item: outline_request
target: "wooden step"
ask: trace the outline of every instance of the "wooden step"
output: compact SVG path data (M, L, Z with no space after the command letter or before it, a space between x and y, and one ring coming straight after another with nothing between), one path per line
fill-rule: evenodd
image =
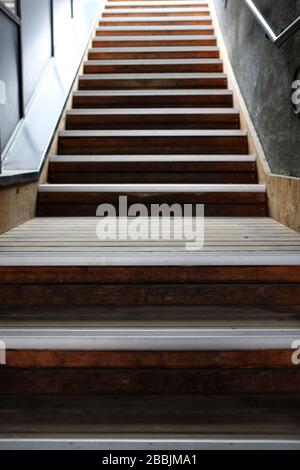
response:
M75 395L115 395L119 397L123 395L184 395L188 394L197 395L218 395L257 394L266 395L275 394L298 395L300 391L300 375L299 370L290 370L286 369L280 370L250 369L223 370L215 369L177 369L156 371L144 369L111 370L87 369L15 369L3 368L0 372L0 395L28 396L41 395L68 395L70 400Z
M96 36L134 36L156 36L167 35L171 36L186 35L192 35L198 37L210 35L214 35L214 30L212 26L205 26L205 25L194 27L196 26L182 26L178 25L172 26L167 25L161 26L157 25L151 26L123 26L119 25L117 26L105 26L96 29Z
M99 23L99 27L104 26L150 26L154 25L163 26L184 26L188 25L207 26L212 26L212 17L204 15L197 15L195 16L148 16L138 17L108 18L104 18L100 19Z
M106 2L105 9L133 8L142 8L140 7L149 8L177 8L175 7L185 8L192 7L190 8L199 7L204 8L208 8L208 3L204 1L198 0L158 0L151 3L148 1L136 0L131 1L125 0L116 1L114 3Z
M81 156L54 156L50 158L49 171L49 183L65 184L88 183L94 184L105 183L181 183L219 183L223 184L234 183L245 184L255 183L257 177L256 172L255 157L251 156L162 156Z
M108 48L104 47L90 49L88 53L88 60L130 60L153 59L170 59L174 58L178 59L193 58L219 58L219 48L214 46L205 47L199 46L176 46L172 47L126 47L126 49L117 47L112 47Z
M161 155L172 154L176 155L184 153L188 155L199 154L247 154L248 150L247 132L236 130L142 130L135 131L131 130L121 131L112 131L64 131L59 134L59 154L66 155L82 154L83 155L117 155L122 154L126 155L153 154Z
M152 74L148 73L138 74L129 73L127 74L87 74L79 76L79 89L82 90L117 90L122 89L126 90L135 89L191 89L224 89L227 85L227 75L222 73L160 73Z
M128 328L132 327L145 328L202 328L220 330L224 328L233 331L237 328L244 329L278 329L282 330L300 329L300 305L288 305L284 306L268 305L261 306L245 305L227 306L223 305L199 306L142 306L120 307L91 306L87 307L72 304L64 306L43 305L42 310L40 305L25 306L21 305L9 306L0 305L0 330L7 328L55 328L59 325L60 329L69 328ZM255 353L251 354L251 350L244 351L244 358L251 358L252 364L262 366L270 360L269 365L287 365L290 354L286 349L281 349L281 353L271 360L271 351L275 344L271 344L269 352L263 348L265 355L260 355L260 362L254 363ZM223 351L219 355L219 362L221 357L236 361L242 353L240 349L239 352ZM36 231L36 235L42 239L42 235L46 236L47 231L49 236L49 225L48 230L43 226L41 232ZM256 267L257 272L261 274L261 267ZM33 280L33 271L31 271L31 280Z
M109 108L105 109L74 109L66 112L66 130L80 130L85 129L89 130L120 129L156 129L160 128L167 129L239 129L239 111L231 108L164 108L163 114L161 108L128 108L124 109Z
M190 9L182 8L176 7L178 8L154 8L147 10L142 8L130 9L123 9L121 8L113 10L105 10L102 14L102 19L111 18L138 18L140 17L145 18L149 17L153 18L162 16L166 19L174 17L197 16L210 16L210 10L206 8L194 8Z
M146 59L142 60L89 60L84 63L84 74L111 74L118 73L122 74L131 73L173 73L212 72L214 73L223 71L223 61L219 59Z
M118 206L119 196L124 194L128 199L128 204L141 203L148 207L152 204L161 204L166 203L170 205L177 203L181 205L186 204L205 204L205 215L210 216L266 216L266 202L265 187L260 185L156 185L152 184L148 185L111 185L107 184L101 185L82 184L74 185L39 185L37 216L95 216L98 206L103 203L109 203Z
M191 36L186 35L170 36L166 35L158 36L121 36L101 36L94 39L92 43L93 47L119 47L123 48L132 47L144 47L159 46L163 47L170 46L203 46L216 46L217 44L216 37L212 35L204 35L200 37L189 35Z
M105 108L109 107L138 108L142 105L146 108L161 107L159 108L172 107L199 107L203 106L212 108L219 107L232 107L233 103L233 99L232 92L228 90L212 90L190 89L182 90L178 89L164 90L139 89L135 90L120 90L82 91L74 92L73 97L73 108Z
M110 10L113 9L117 9L121 8L123 9L148 8L152 9L153 8L197 8L199 7L204 8L208 8L208 3L200 0L191 0L187 1L181 0L177 0L169 1L171 0L163 1L158 1L151 3L147 1L134 0L132 2L124 0L125 1L117 1L113 3L109 2L106 3L105 8Z
M298 395L256 395L238 394L234 396L207 395L155 396L151 395L137 396L73 396L71 400L68 396L54 395L48 397L41 395L21 397L1 396L0 419L3 424L0 440L0 449L13 451L26 449L33 450L92 450L96 452L129 451L135 455L137 450L147 451L166 450L166 454L172 450L176 452L179 448L191 453L196 450L222 450L299 450L299 425L300 405Z

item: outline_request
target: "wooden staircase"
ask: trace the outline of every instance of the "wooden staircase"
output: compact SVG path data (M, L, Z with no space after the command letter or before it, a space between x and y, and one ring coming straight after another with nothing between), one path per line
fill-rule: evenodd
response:
M300 235L269 218L265 186L258 183L255 156L249 154L247 132L240 128L239 111L233 107L233 92L228 89L207 0L109 0L101 17L73 98L72 109L66 112L65 129L59 133L58 154L49 158L49 183L38 186L37 218L0 236L0 338L7 345L7 364L0 367L0 448L154 448L193 449L216 448L300 448L300 370L292 361L292 342L300 338ZM203 250L187 252L177 242L145 241L100 242L96 236L96 209L102 203L117 204L120 195L127 196L128 204L205 204L205 238Z

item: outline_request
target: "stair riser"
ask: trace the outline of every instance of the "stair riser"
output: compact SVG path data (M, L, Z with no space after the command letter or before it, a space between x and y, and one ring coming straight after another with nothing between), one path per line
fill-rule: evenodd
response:
M122 40L109 41L105 41L100 39L93 40L92 45L93 48L102 47L118 47L122 48L131 47L172 47L176 46L180 47L187 46L212 47L216 47L217 43L216 39L201 39L196 37L194 40L181 38L176 40L158 39L153 38L152 40L143 40L142 38L139 40L126 40L126 37L122 37Z
M95 216L99 205L104 202L104 199L99 199L96 203L80 202L56 202L48 203L39 201L37 209L37 216L42 217L80 217ZM211 217L263 217L267 215L266 209L264 203L240 203L237 201L230 203L204 203L202 199L196 202L199 204L205 204L205 212L206 216ZM158 202L161 203L168 202L166 199L162 199ZM140 199L136 199L136 203L141 203ZM190 203L195 202L190 200Z
M38 370L30 369L21 370L15 369L5 369L0 371L0 395L27 395L44 394L48 395L57 394L77 395L134 394L172 395L181 394L223 395L238 394L274 394L278 393L300 394L300 370L267 370L259 369L247 370L243 369L237 370L212 370L195 369L189 370L175 369L171 371L159 370L129 369L124 371L91 369L87 370L77 369Z
M88 285L84 284L66 285L57 284L49 285L0 286L0 301L7 306L51 306L80 306L84 307L93 306L127 307L132 306L191 306L195 305L204 306L221 305L225 306L244 305L264 305L283 306L300 304L300 284L250 284L246 282L241 284L219 283L213 283L194 285L187 284L157 285L157 284L137 286L127 284L123 285Z
M66 121L66 130L89 130L138 129L228 129L239 129L239 114L201 115L184 114L172 115L159 114L153 115L148 114L138 115L78 115L72 115L68 114Z
M236 171L228 172L189 172L185 171L179 172L153 172L149 171L145 172L121 172L111 171L113 172L99 171L96 167L93 171L93 166L89 164L89 170L79 168L76 170L72 168L68 168L64 171L60 171L60 168L56 168L51 165L49 175L49 183L60 184L107 184L105 183L116 184L120 183L127 184L142 183L149 184L153 183L168 184L185 184L183 183L197 184L254 184L257 180L256 172L240 172Z
M16 350L6 349L6 367L16 369L33 369L42 368L46 369L65 368L90 369L88 368L105 369L123 368L128 369L134 368L157 369L171 369L182 368L191 369L200 368L205 369L209 368L218 369L252 368L280 369L285 368L296 369L291 360L291 349L239 350L214 351L210 350L177 351L123 350L88 350L64 350L60 349L28 350Z
M201 96L193 95L189 96L184 94L180 96L172 95L162 95L144 96L145 95L134 96L73 96L73 107L78 109L81 108L87 108L91 109L96 108L138 108L142 106L151 108L160 107L208 107L212 108L217 107L232 107L233 100L231 95L205 95Z
M59 142L59 154L64 155L144 155L152 154L157 155L159 154L164 155L168 154L179 155L185 154L190 155L204 154L243 155L248 153L248 142L246 136L226 137L188 137L184 138L172 137L158 137L154 136L148 137L117 137L60 137Z
M203 51L185 51L147 52L128 52L124 51L120 52L88 52L88 60L125 60L162 59L184 59L219 58L220 54L218 50L208 51Z
M202 29L195 27L195 29L176 29L176 27L173 29L167 29L162 27L156 30L150 30L150 31L145 28L144 30L137 30L133 28L129 30L124 30L120 29L120 25L116 26L116 25L112 28L102 27L96 31L96 36L100 37L103 36L142 36L156 36L167 35L171 36L186 35L194 35L196 39L201 39L201 36L206 35L214 35L214 29L211 27L207 27Z
M132 78L103 80L100 78L95 78L86 80L82 79L79 80L79 90L113 90L122 89L126 90L135 89L204 89L225 89L227 85L227 80L225 77L215 78L175 78L170 77L166 78L134 78L134 74Z
M32 306L37 299L37 305L43 300L39 293L40 285L62 284L71 285L82 284L82 279L86 283L100 286L104 284L114 284L139 285L150 284L158 289L160 284L174 284L174 289L187 286L187 290L191 290L191 284L202 284L215 285L217 290L219 285L226 286L232 291L236 291L237 307L243 298L242 304L245 304L244 293L238 298L239 289L242 289L244 284L250 284L255 293L259 293L258 300L264 295L270 286L274 285L270 291L289 287L290 291L295 298L294 305L300 304L299 300L300 270L299 266L200 266L156 266L91 266L87 267L81 266L34 266L0 267L0 277L2 285L9 285L13 286L23 284L26 295L26 288L30 289L30 285L36 285L30 293L36 293L37 297L30 300ZM288 298L284 295L281 305L293 305L293 298ZM19 303L19 295L14 297L8 296L10 304ZM88 301L84 294L82 302ZM275 295L274 299L280 299L280 295ZM74 222L74 231L78 228ZM219 302L212 302L212 307ZM217 299L223 294L219 292ZM49 294L45 296L48 302ZM56 300L50 299L52 304ZM233 288L236 283L238 288ZM1 303L0 309L5 304ZM266 304L270 304L269 300Z
M89 74L114 74L121 73L119 74L140 73L211 73L223 73L223 67L222 63L218 63L184 64L177 63L173 64L149 64L145 63L137 64L113 64L107 65L99 63L95 64L86 62L84 66L84 73Z
M162 15L167 18L178 17L182 17L184 21L184 16L210 16L210 13L204 10L203 11L195 12L193 10L189 11L181 12L183 11L169 12L165 11L165 12L150 12L146 10L138 13L130 10L126 13L122 12L123 13L116 13L112 12L104 11L102 15L103 20L107 21L105 20L112 18L123 18L129 19L127 18L152 17L162 17Z

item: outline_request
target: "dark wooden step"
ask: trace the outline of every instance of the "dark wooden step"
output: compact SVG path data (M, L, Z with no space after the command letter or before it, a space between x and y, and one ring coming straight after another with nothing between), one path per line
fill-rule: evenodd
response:
M59 154L66 155L82 154L87 155L120 155L165 154L185 154L189 155L198 154L247 154L248 149L247 132L236 130L144 130L135 131L131 130L121 131L65 131L60 133L59 138Z
M167 35L171 36L186 35L193 35L199 38L204 35L214 35L214 28L211 26L192 26L184 25L186 26L175 25L171 26L167 25L159 26L161 25L145 26L123 26L119 25L117 26L102 26L96 29L96 36L131 36L150 36L148 35L156 36Z
M184 90L168 89L157 90L145 89L121 90L82 91L74 92L73 97L73 108L105 108L110 107L137 108L141 106L150 108L159 107L163 108L168 107L201 107L201 106L214 108L217 107L232 107L233 103L233 96L231 91L218 89L214 90L188 89Z
M187 16L183 17L177 16L159 16L128 18L130 17L118 18L104 18L100 19L99 23L99 27L104 26L150 26L154 25L165 26L191 25L204 26L212 26L212 20L210 16L204 16L197 15L195 16Z
M198 72L202 73L209 72L223 72L223 61L219 59L158 59L154 60L148 59L142 60L89 60L84 63L84 73L89 74L97 74L132 73L179 73Z
M299 395L300 389L300 370L277 369L273 370L261 369L203 369L199 368L191 369L153 370L141 369L69 369L63 368L53 369L20 369L0 368L0 395L9 395L20 396L45 394L43 395L119 395L133 394L144 395L150 394L157 395L183 395L187 394L198 395L267 394L292 394Z
M42 216L96 216L97 207L101 204L106 203L114 204L118 212L119 195L127 196L129 205L139 203L143 204L148 207L152 204L161 204L166 203L170 205L177 203L181 205L186 204L204 204L206 216L266 216L266 197L263 186L255 185L239 185L233 186L219 185L206 186L202 185L155 185L75 185L41 185L39 189L37 215Z
M0 420L2 424L1 441L1 449L5 448L2 438L10 439L10 450L36 449L61 450L93 450L97 452L117 450L132 451L150 449L164 449L168 452L180 449L222 450L242 449L246 450L261 449L278 451L278 445L282 449L299 449L299 437L300 401L298 395L254 395L238 394L234 396L208 395L155 396L151 395L137 396L71 396L61 395L25 397L2 396L0 404Z
M160 183L255 183L257 178L256 172L255 157L234 156L224 157L205 156L190 158L186 156L177 157L173 156L159 157L148 156L127 157L121 156L117 157L85 156L57 156L50 158L49 171L49 182L61 184L70 183Z
M121 36L104 36L94 39L92 43L93 47L118 47L122 48L129 47L154 47L159 46L163 47L170 46L203 46L217 46L216 36L208 35L199 37L195 36L184 36L180 35L176 36L171 36L167 35L161 36L143 36L142 38L139 36Z
M162 108L128 108L124 109L109 108L105 109L74 109L66 112L66 130L80 130L85 129L89 130L120 129L157 129L161 128L166 129L239 129L239 114L238 110L230 108L164 108L162 112Z
M126 49L118 47L112 47L108 48L104 47L90 49L88 53L88 59L91 60L130 60L153 59L169 59L176 58L181 59L188 58L219 58L219 48L214 46L180 46L166 47L159 46L155 47L126 47Z
M151 73L137 74L130 73L126 74L95 74L83 75L79 77L79 90L95 90L108 89L112 90L123 89L187 89L210 89L224 89L227 85L227 75L220 73L177 73L165 73L149 74Z
M228 329L233 330L237 328L246 329L276 329L280 331L300 328L300 305L278 306L274 305L256 306L239 305L233 306L219 306L215 305L207 306L154 306L108 307L78 306L70 304L62 307L50 305L38 306L0 306L0 323L1 331L5 328L55 328L59 325L60 329L69 328L126 328L130 327L149 328L203 328ZM271 362L271 353L275 345L273 341L269 351L264 349L265 357L261 349L260 363L251 350L245 351L244 359L249 358L255 366L263 366L268 361L269 366L273 365L275 367L287 366L290 361L290 351L283 349ZM232 363L239 358L239 353L235 351L222 351L218 355L218 363L224 364L227 359ZM261 274L261 268L255 267L256 271ZM33 270L27 274L33 276ZM42 276L46 274L44 268ZM58 276L61 271L57 270ZM52 277L48 276L49 281Z

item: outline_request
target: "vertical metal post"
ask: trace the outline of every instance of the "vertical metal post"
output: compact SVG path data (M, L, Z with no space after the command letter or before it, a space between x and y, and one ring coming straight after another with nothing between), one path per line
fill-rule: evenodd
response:
M50 0L50 6L51 24L51 56L54 57L55 55L55 45L54 28L54 5L53 0Z

